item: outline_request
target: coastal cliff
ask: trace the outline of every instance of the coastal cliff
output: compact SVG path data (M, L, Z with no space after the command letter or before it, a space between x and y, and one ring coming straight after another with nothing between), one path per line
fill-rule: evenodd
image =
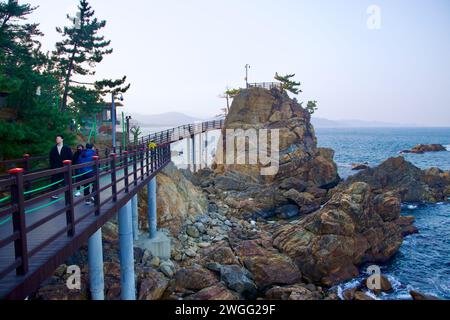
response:
M286 93L276 89L268 90L260 88L243 89L235 98L226 119L225 125L222 132L222 137L226 137L228 130L250 130L255 129L261 136L263 131L258 130L277 130L279 134L279 159L274 174L261 174L268 165L260 162L256 164L242 164L223 162L215 165L213 175L210 179L210 185L231 208L238 209L241 214L258 214L263 217L275 215L274 208L286 206L282 213L291 217L312 212L318 209L327 199L327 191L337 185L340 180L337 171L337 167L333 160L334 151L330 149L318 148L314 128L311 123L311 115L295 99L291 99ZM219 144L218 153L218 159L227 159L227 151L226 144ZM244 147L246 153L257 148L250 143ZM275 143L270 136L268 144ZM239 154L234 160L244 155ZM272 153L271 159L275 158Z
M228 129L280 129L280 169L273 175L260 175L264 165L245 165L216 163L212 169L204 169L194 174L178 169L172 164L157 175L158 191L158 226L167 230L172 242L171 260L162 261L145 250L135 249L138 298L144 300L209 300L266 299L299 300L338 299L336 292L330 289L335 285L359 276L361 266L367 263L383 263L395 256L403 242L403 238L418 231L414 226L414 218L401 216L401 203L407 201L439 201L450 196L449 173L438 169L420 170L402 158L392 158L377 167L364 170L344 181L340 180L333 158L335 151L318 147L310 116L299 103L280 91L254 88L242 91L235 99L228 115L223 133ZM111 221L104 229L106 285L107 299L116 299L120 296L117 233L117 225ZM58 298L75 299L75 294L64 289L64 275L60 271L35 296L44 299ZM140 216L141 230L147 229L146 191L140 194ZM83 277L86 277L86 247L73 259L83 267ZM351 299L367 299L363 292L350 293ZM78 297L89 298L88 288L84 287Z

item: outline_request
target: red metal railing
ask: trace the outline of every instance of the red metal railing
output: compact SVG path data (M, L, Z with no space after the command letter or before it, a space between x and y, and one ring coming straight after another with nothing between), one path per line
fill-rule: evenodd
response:
M101 159L96 156L94 162L78 165L72 165L70 161L66 161L64 168L31 173L25 173L22 168L10 170L8 178L0 180L0 187L10 190L9 201L0 204L0 250L11 245L14 253L7 265L0 265L0 280L15 270L17 275L22 276L27 274L29 269L29 260L47 247L64 234L70 238L77 234L77 225L92 215L98 216L105 205L111 202L117 202L119 198L127 197L131 185L137 187L147 178L164 168L171 160L170 144L162 144L153 149L144 148L130 152L124 151L121 155L111 154L110 159ZM37 196L27 200L25 196L27 192L25 188L27 183L45 178L49 179L56 175L63 175L63 186L55 188L49 188L44 192L37 192ZM45 234L49 223L53 221L64 214L66 223L57 230L47 234L43 241L30 245L28 241L30 233L35 232ZM31 223L26 223L28 215L41 212L60 201L64 204L58 208L49 212ZM75 211L78 206L91 197L95 198L94 203L88 212L76 218ZM86 187L87 184L93 186L93 191L88 195L75 200L74 193L78 187ZM76 174L82 168L92 168L88 172L93 174L84 180L76 179ZM65 194L64 196L54 202L48 202L49 197ZM31 190L27 194L33 194L35 190ZM8 257L2 256L3 261Z

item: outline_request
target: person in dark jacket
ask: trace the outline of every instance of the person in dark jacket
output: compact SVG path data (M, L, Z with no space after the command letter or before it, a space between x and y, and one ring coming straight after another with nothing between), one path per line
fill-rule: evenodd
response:
M89 163L94 161L93 157L97 155L95 151L93 149L93 145L91 144L87 144L85 149L81 154L79 158L79 164ZM82 179L85 180L92 178L94 175L93 169L94 170L93 166L87 166L80 169L80 174L83 174ZM84 190L85 201L86 205L90 205L93 200L92 198L87 198L91 193L91 188L93 189L92 183L88 183L83 186Z
M80 144L80 145L77 146L77 151L74 153L72 161L72 165L76 165L81 163L79 162L81 154L84 150L84 146ZM82 186L78 186L77 188L77 192L75 193L75 197L80 197L81 195L81 191L80 193L81 187ZM80 178L76 178L74 182L76 183L81 181L82 179L82 177L78 177ZM79 169L77 169L76 171L75 169L75 174L78 175L81 173Z
M62 168L64 164L62 163L66 160L72 160L73 156L72 151L70 147L64 145L64 138L61 134L56 137L56 144L51 150L49 156L49 160L51 169L55 169ZM52 187L54 191L58 189L60 185L65 185L61 180L65 179L64 178L64 174L57 174L52 176L52 184L54 184ZM60 198L56 195L51 198L55 199Z

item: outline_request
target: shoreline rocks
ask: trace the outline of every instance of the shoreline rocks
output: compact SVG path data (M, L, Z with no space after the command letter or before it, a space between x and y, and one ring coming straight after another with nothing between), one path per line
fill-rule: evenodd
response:
M369 163L365 162L367 163L353 163L352 166L352 170L354 171L358 171L365 170L370 168L369 165Z
M308 216L294 225L282 226L274 233L273 240L274 246L294 260L305 278L314 283L320 283L326 286L330 287L344 281L356 278L359 274L358 266L367 262L384 262L390 259L398 250L403 242L402 231L396 222L400 217L400 201L390 194L375 195L367 183L354 183L345 190L335 193L332 198L321 210ZM389 215L382 213L392 211ZM377 205L374 204L377 196Z
M360 172L350 177L339 185L335 190L341 190L356 182L364 182L370 185L373 190L377 193L388 192L392 192L399 195L401 202L419 202L434 203L442 201L447 201L450 196L450 172L441 170L437 168L431 168L426 170L422 170L406 160L402 157L388 159L377 167L368 169Z
M412 295L413 300L417 301L430 300L440 300L440 299L434 296L421 293L417 291L412 290L411 292L410 290L411 297Z
M399 153L407 154L409 153L416 154L422 154L430 152L439 152L448 151L446 147L440 144L421 144L416 146L409 150L404 150Z

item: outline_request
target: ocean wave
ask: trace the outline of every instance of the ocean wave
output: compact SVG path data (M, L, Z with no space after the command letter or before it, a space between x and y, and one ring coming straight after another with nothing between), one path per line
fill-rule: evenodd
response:
M404 203L406 204L402 204L402 209L411 210L415 210L419 208L419 205L417 204L410 204Z
M450 145L446 145L444 147L448 150L446 151L450 151Z

